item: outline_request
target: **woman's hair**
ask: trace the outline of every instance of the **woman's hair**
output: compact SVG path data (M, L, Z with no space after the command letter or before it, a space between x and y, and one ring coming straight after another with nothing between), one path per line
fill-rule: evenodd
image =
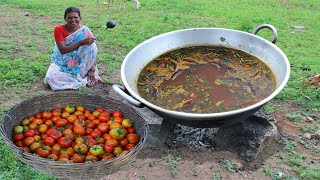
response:
M78 8L74 7L70 7L66 9L64 14L64 18L66 21L66 17L68 13L73 12L77 12L79 16L80 17L81 17L80 12L80 10Z

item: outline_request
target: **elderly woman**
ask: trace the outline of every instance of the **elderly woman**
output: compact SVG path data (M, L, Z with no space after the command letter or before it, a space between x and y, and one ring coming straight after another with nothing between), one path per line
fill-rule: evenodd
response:
M65 24L56 26L54 30L55 46L51 58L52 63L48 69L44 81L44 83L49 85L52 90L77 89L81 87L86 85L91 86L101 79L98 77L98 70L96 66L97 52L97 47L95 43L95 39L92 33L88 27L84 26L80 26L80 22L81 18L79 9L74 7L70 7L65 10L64 18L65 20Z

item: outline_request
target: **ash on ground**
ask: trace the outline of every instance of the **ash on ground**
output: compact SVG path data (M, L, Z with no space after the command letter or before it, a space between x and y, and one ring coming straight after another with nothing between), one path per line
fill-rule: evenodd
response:
M205 150L209 148L214 148L214 138L217 133L218 129L219 128L197 128L179 125L176 125L174 129L170 139L171 139L173 144L179 144L183 146L184 145L191 149L193 149L199 151Z
M219 128L198 128L186 126L184 126L177 124L173 130L169 135L170 142L166 141L168 145L182 146L186 146L192 150L201 151L209 149L214 149L215 145L216 147L215 140L216 136L218 132ZM263 108L258 111L254 114L260 117L264 117L272 123L276 123L275 119L273 119L265 112L264 108Z

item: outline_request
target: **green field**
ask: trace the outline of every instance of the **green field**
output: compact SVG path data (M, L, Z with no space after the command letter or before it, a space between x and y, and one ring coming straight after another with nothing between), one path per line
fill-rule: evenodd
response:
M140 0L141 8L136 11L129 3L126 10L112 10L103 5L96 5L95 0L0 0L0 16L5 16L10 12L15 19L2 22L0 32L0 115L2 116L13 106L5 102L15 99L25 99L35 94L36 90L30 89L34 84L42 82L50 62L50 54L54 46L53 29L55 25L64 23L63 15L66 8L70 6L80 7L82 19L82 24L87 26L96 34L103 30L107 20L116 20L117 26L113 29L108 29L98 40L98 66L105 66L104 70L110 73L119 70L123 59L130 50L140 43L154 36L167 32L186 28L203 27L215 27L233 29L251 32L259 25L267 23L277 27L279 38L276 44L287 56L292 66L289 83L276 98L282 101L292 101L309 110L309 113L319 111L320 93L319 85L315 87L303 86L310 77L320 74L320 25L319 20L320 0L310 0L306 1L296 0L285 1L279 0L241 0L237 1L229 0L222 1L214 0L161 0ZM18 161L16 157L11 154L1 139L0 144L0 179L47 179L45 175L40 174ZM272 35L268 30L262 30L257 34L271 41ZM107 75L101 82L112 82ZM25 16L25 12L29 12L33 18Z

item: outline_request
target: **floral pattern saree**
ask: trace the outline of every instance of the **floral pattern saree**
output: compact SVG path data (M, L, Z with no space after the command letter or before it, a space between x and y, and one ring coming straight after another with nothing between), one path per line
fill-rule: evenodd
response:
M56 44L55 45L51 58L52 63L49 68L45 77L44 83L49 85L52 90L77 89L81 87L81 86L85 86L88 82L87 74L90 69L94 65L97 58L97 47L95 43L89 45L84 45L73 51L66 54L61 54ZM84 26L75 32L66 37L64 41L65 45L71 45L78 42L87 37L93 37L92 33L88 27ZM98 70L96 67L95 74L95 81L99 80Z

